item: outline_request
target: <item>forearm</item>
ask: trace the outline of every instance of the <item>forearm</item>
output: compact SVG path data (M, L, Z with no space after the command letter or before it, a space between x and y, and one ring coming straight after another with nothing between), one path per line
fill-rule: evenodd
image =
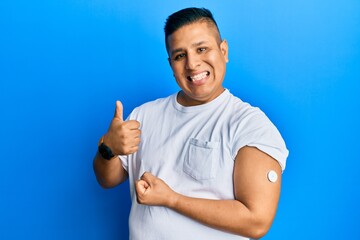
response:
M195 198L188 197L175 193L173 200L170 203L168 207L184 215L211 227L247 237L256 238L262 237L268 230L271 224L272 220L266 220L256 212L252 211L239 201L235 200L214 200Z
M123 182L127 179L127 173L122 166L121 162L117 156L109 160L103 159L99 153L97 153L94 159L93 166L94 170L97 180L102 187L107 188L115 187L117 185Z
M179 194L172 189L161 179L146 171L136 183L137 199L139 203L147 205L160 206L168 207L181 214L211 227L236 234L251 238L259 238L265 235L269 229L274 219L280 195L281 179L281 170L280 165L269 156L254 148L243 148L238 153L234 169L234 200L216 200L195 198ZM269 179L268 175L270 171L274 171L278 178L274 180Z

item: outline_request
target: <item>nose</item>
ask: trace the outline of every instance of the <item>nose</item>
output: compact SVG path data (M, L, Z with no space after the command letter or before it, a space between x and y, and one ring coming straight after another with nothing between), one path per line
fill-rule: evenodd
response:
M201 61L200 60L200 56L199 56L195 54L189 54L187 55L186 64L186 69L189 70L193 70L197 68L199 66L200 66Z

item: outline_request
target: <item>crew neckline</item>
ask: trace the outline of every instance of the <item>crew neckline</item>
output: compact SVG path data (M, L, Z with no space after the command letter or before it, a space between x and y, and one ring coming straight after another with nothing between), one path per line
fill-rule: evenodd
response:
M180 92L173 94L172 99L173 105L176 110L183 112L195 112L204 110L209 108L213 108L221 104L230 94L229 90L225 88L223 92L217 97L211 101L207 103L199 105L193 106L184 106L177 102L177 97L179 93Z

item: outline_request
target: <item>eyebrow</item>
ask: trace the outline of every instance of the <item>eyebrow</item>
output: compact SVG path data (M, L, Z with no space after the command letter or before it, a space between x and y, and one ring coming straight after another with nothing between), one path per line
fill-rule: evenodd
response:
M173 50L172 50L170 55L172 56L177 53L182 52L185 50L182 48L178 48ZM199 42L194 43L190 46L193 47L197 47L203 45L205 43L207 43L207 41L201 41Z

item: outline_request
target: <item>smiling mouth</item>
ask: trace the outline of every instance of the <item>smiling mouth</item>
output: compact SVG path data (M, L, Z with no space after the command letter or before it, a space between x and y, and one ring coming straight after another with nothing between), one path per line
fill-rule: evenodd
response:
M187 79L190 81L195 82L200 81L207 77L208 75L209 77L210 72L206 71L192 76L188 76Z

